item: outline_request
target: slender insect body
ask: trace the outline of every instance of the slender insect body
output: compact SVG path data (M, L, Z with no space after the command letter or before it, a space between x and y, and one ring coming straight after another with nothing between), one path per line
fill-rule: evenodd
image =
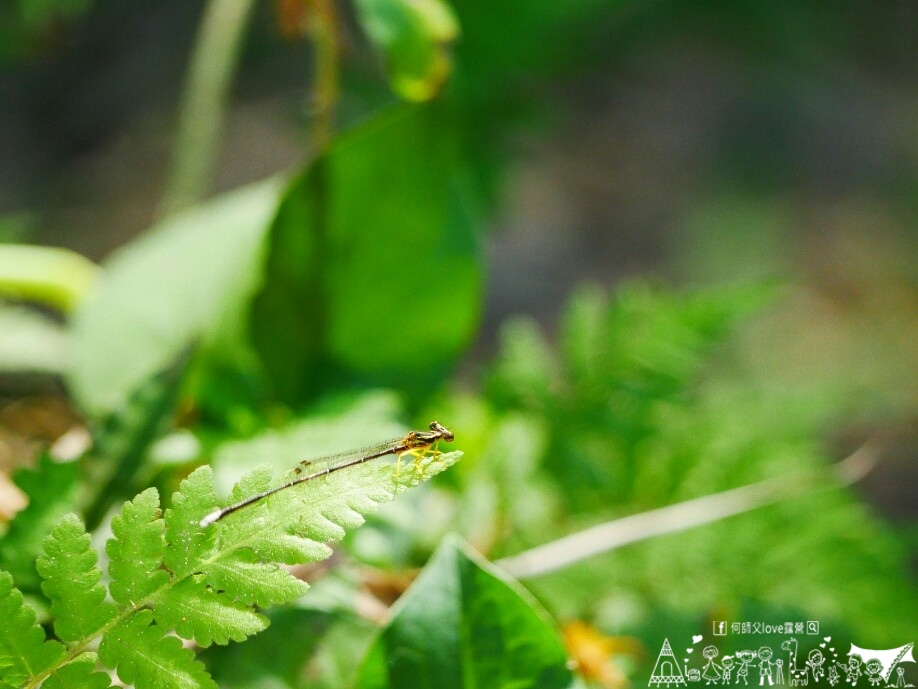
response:
M199 524L203 529L226 516L273 494L294 486L383 456L395 454L400 462L402 455L409 454L420 460L432 447L436 456L438 441L453 442L454 434L436 420L429 424L429 431L411 431L404 437L366 448L301 462L294 470L294 478L279 486L262 492L226 507L215 510L200 520ZM304 470L311 470L307 475L303 475Z

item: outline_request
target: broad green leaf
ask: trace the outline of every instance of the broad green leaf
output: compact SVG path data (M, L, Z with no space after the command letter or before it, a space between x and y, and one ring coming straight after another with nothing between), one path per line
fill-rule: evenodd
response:
M131 393L198 339L211 348L224 347L219 355L234 360L247 357L239 332L243 304L258 281L262 241L275 211L279 192L279 181L271 180L232 193L165 221L108 259L94 290L74 313L75 359L69 377L70 387L80 405L93 416L103 416L123 406Z
M64 642L74 642L97 634L103 626L113 618L115 612L113 606L105 600L106 593L101 581L102 573L97 564L98 556L91 546L90 536L86 532L82 523L76 515L71 514L64 517L51 531L44 541L44 554L37 559L37 568L43 579L42 588L50 600L56 634Z
M451 72L450 44L458 37L459 27L451 8L444 0L357 0L355 4L358 18L369 37L384 53L391 84L394 91L404 98L413 101L423 101L435 96Z
M78 464L70 462L55 462L44 452L39 458L37 467L33 469L22 469L14 475L15 483L28 497L29 502L26 508L19 512L11 523L7 532L0 540L0 565L12 574L20 588L32 591L37 590L40 581L34 564L41 549L41 542L57 521L65 514L73 510L79 474Z
M61 326L56 324L46 316L20 307L8 307L0 303L0 371L62 374L68 366L71 347L71 339Z
M395 606L392 618L372 647L361 669L356 686L360 689L384 689L388 687L406 687L447 689L485 686L499 688L537 687L543 689L574 687L578 685L568 666L567 654L556 630L534 600L517 584L470 552L458 539L449 538L437 551L416 581Z
M429 106L400 108L382 115L336 141L327 153L289 187L269 237L266 282L253 307L252 338L277 394L293 404L310 398L324 387L356 381L416 392L431 386L471 337L478 313L482 278L468 189L458 158L456 138L445 111Z
M97 663L97 657L95 653L85 653L53 673L42 685L42 689L105 689L111 686L109 674L95 671Z
M130 396L126 404L107 417L93 435L94 445L93 456L97 458L93 483L93 496L85 510L86 526L91 530L97 527L113 504L133 494L135 475L144 466L151 445L169 429L192 356L192 349L188 348L177 356L166 369L146 380Z
M243 644L226 647L215 646L205 650L201 657L221 689L297 689L307 686L312 689L349 686L343 682L331 684L325 681L323 669L316 666L315 657L318 652L342 651L340 639L330 640L329 633L343 623L338 615L295 608L283 608L269 612L270 628ZM352 671L355 657L359 657L359 651L350 646L348 660ZM354 624L348 624L347 631L353 632ZM308 684L303 678L308 675Z
M49 667L64 655L65 649L59 642L46 640L44 630L37 624L35 611L23 602L22 594L13 586L13 579L9 573L0 571L0 618L3 622L0 626L0 687L17 687L24 681Z
M99 649L99 656L106 666L117 669L119 678L139 689L217 689L217 686L209 676L201 663L195 659L193 652L183 647L180 639L174 636L166 636L161 628L151 623L152 611L141 610L129 618L119 623L104 637Z
M0 295L43 303L66 312L79 305L90 290L99 275L97 266L84 257L69 250L50 247L0 244Z
M158 493L155 488L150 488L139 495L131 502L126 503L121 513L113 518L111 526L113 537L106 543L106 552L109 557L110 591L113 599L120 604L131 605L143 601L168 581L168 573L161 568L165 546L164 535L164 524L160 516Z

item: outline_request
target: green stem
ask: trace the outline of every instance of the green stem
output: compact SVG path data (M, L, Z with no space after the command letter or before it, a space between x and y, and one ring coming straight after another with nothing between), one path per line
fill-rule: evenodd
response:
M314 80L314 93L315 117L312 127L312 136L315 154L319 155L327 148L334 130L335 107L339 96L339 59L340 47L338 37L338 22L333 3L329 0L315 0L309 27L314 46L315 65Z
M242 39L254 5L254 0L208 0L194 46L179 111L179 122L172 167L167 180L160 213L167 215L194 204L206 194L212 181L226 102L238 59Z

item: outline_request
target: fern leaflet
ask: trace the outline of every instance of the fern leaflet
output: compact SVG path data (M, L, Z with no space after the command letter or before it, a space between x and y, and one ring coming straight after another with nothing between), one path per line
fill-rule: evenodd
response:
M109 676L105 673L95 671L98 661L96 654L92 653L84 653L68 664L61 667L42 685L42 689L108 689L111 685Z
M0 632L0 689L19 687L101 689L110 685L108 675L95 671L98 663L117 672L120 679L140 689L216 689L216 685L182 639L206 646L243 640L267 627L267 619L254 608L295 601L309 588L276 563L295 564L321 561L332 552L327 544L363 522L362 514L440 472L459 459L461 452L426 458L397 470L392 464L367 464L280 492L203 530L199 520L218 506L211 468L201 467L184 480L163 517L156 489L148 489L126 504L112 522L113 536L106 545L111 583L107 592L85 527L75 515L67 515L51 530L37 563L44 591L50 600L55 632L63 643L47 640L9 574L0 572L0 614L13 624ZM229 499L234 500L260 492L271 485L270 471L257 470L238 483ZM97 656L86 649L101 637Z
M74 642L95 634L112 619L115 613L114 607L105 602L106 592L101 582L102 572L97 565L97 555L91 546L91 540L78 517L72 514L64 517L44 540L45 555L38 557L37 568L44 581L41 587L51 601L55 632L62 641Z
M5 622L0 627L0 687L15 687L32 676L44 671L65 656L65 649L59 642L46 640L44 632L37 623L35 613L30 606L24 605L22 594L15 588L12 576L5 572L0 572L0 618Z

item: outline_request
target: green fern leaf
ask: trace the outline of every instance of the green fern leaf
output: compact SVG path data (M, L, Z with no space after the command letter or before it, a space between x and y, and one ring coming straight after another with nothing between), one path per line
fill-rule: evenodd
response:
M46 640L44 632L36 622L36 615L33 609L24 603L22 594L14 587L12 576L6 572L0 572L0 619L4 620L0 628L0 687L14 687L51 666L64 655L65 649L60 643Z
M148 610L141 610L113 627L104 637L99 648L99 657L106 666L116 669L120 679L139 688L162 689L217 689L217 686L207 673L203 665L195 659L193 652L183 647L180 639L174 636L166 636L160 627L152 623L153 613Z
M73 510L79 472L78 464L71 462L54 462L49 455L42 453L35 469L22 469L13 476L16 484L28 497L29 505L15 516L8 531L0 540L0 567L10 572L21 589L31 593L37 593L40 581L34 563L41 550L41 542L57 521L65 514Z
M210 585L243 603L262 607L289 602L298 599L308 590L309 586L276 565L259 561L256 555L250 551L238 551L208 565L206 569L207 580Z
M97 554L91 547L91 541L80 520L74 514L65 516L52 530L44 542L45 555L38 558L37 567L44 580L42 588L51 601L55 632L62 641L75 642L97 634L104 625L113 619L116 610L105 601L106 593L100 581L103 574L97 565Z
M183 577L199 570L201 561L207 559L214 551L215 539L212 531L201 531L198 526L201 519L216 507L217 501L212 474L210 467L200 467L181 483L179 491L173 498L172 507L166 511L165 518L166 539L168 544L164 559L165 564L175 577Z
M109 676L105 673L95 671L97 664L97 656L93 653L84 653L68 664L60 668L42 684L42 689L107 689L112 686Z
M156 607L155 618L163 628L173 629L183 638L193 639L201 646L205 647L215 643L225 645L231 640L241 641L267 627L267 619L242 604L234 603L231 597L207 587L202 583L189 578L165 592Z
M398 473L385 463L368 463L353 467L346 472L333 473L321 479L301 484L275 494L245 510L229 515L221 522L219 551L223 552L241 549L251 549L264 559L275 561L284 550L275 548L273 542L274 534L285 533L316 542L331 542L340 540L346 528L353 528L363 523L363 513L375 510L378 506L448 467L461 457L461 453L449 453L412 462L405 462Z
M24 608L8 574L1 582L0 611L11 610L10 618L21 620L13 634L32 645L25 651L12 649L0 635L0 667L19 684L24 680L34 687L44 680L49 687L102 688L104 675L94 673L95 657L81 652L100 635L99 658L106 667L116 670L120 679L141 689L210 689L216 686L191 651L183 648L181 639L192 639L201 646L239 641L266 628L268 621L253 608L295 600L309 587L275 564L310 562L327 557L331 549L319 540L334 540L363 521L362 514L443 470L460 458L461 452L413 462L397 473L390 464L362 465L280 492L232 515L212 528L201 529L200 520L217 506L211 467L201 467L183 481L170 509L160 519L158 494L151 488L130 501L112 521L113 538L106 545L114 604L106 601L97 559L81 521L74 515L65 516L46 539L37 567L44 580L42 587L51 600L56 632L61 640L73 644L69 653L60 643L46 642L32 612ZM256 471L234 488L233 500L260 492L271 484L270 472Z
M233 530L220 530L224 545L230 546L242 544L261 559L273 562L292 564L320 561L331 555L331 548L322 542L301 536L289 523L274 531L263 528L261 516L268 508L262 504L253 506L248 518L238 518L233 521ZM260 466L240 480L229 497L229 502L234 503L248 496L262 492L272 486L271 468L267 466Z
M110 586L111 595L116 602L127 605L144 600L169 580L169 574L161 568L164 549L164 523L159 517L159 504L158 493L153 487L138 495L132 502L126 503L122 513L114 517L111 525L114 536L106 545L106 551L110 559L109 572L112 580Z

